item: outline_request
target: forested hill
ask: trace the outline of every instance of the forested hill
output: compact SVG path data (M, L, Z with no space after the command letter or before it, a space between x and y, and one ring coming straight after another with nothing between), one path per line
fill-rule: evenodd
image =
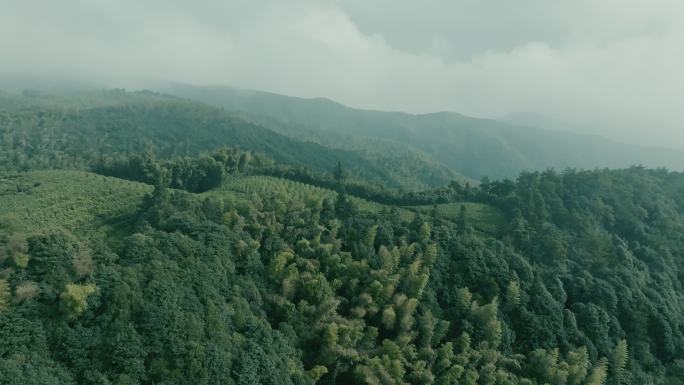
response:
M126 92L122 90L103 91L54 96L28 92L22 95L0 94L0 134L3 139L0 145L0 166L16 169L32 169L40 167L84 167L100 157L110 157L151 151L160 157L195 155L225 146L238 147L266 154L277 161L295 166L304 166L322 172L331 171L339 161L343 160L351 176L373 181L391 187L418 189L445 185L459 176L443 165L418 159L394 157L392 162L382 161L361 151L328 147L309 141L297 140L244 120L221 109L196 102L149 92Z
M523 173L517 180L485 181L475 188L452 184L449 205L428 206L411 215L412 208L364 201L295 181L249 175L272 163L239 150L227 148L213 155L156 162L140 162L118 160L98 166L128 178L151 177L155 186L79 171L3 172L0 182L0 384L206 384L527 385L684 384L684 174L644 169ZM204 180L218 180L220 185L199 187ZM481 215L487 210L499 213L495 216Z
M478 119L447 112L421 115L353 109L326 99L303 99L256 91L241 90L225 87L199 87L176 85L163 88L167 92L212 104L240 113L246 118L298 138L305 138L340 148L360 148L381 158L394 152L388 147L392 142L404 152L436 161L468 177L478 180L485 176L492 178L515 178L520 171L574 168L618 168L641 164L652 167L666 167L679 170L684 169L684 151L642 147L621 144L599 137L514 125L487 119Z
M663 169L631 168L524 172L511 179L483 178L477 185L455 180L419 191L387 188L417 170L408 164L388 170L370 160L379 152L328 147L282 135L217 108L151 92L109 91L65 97L26 93L22 97L0 93L0 385L510 385L684 385L684 174Z

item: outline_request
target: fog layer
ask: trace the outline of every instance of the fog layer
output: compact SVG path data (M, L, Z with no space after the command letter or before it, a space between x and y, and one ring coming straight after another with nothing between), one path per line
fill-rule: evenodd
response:
M1 0L0 15L0 83L7 84L25 79L82 81L110 87L146 87L162 80L201 84L226 84L306 97L325 96L356 107L417 112L449 110L477 116L494 117L534 114L546 125L602 134L621 141L684 148L684 37L684 2L672 0L591 0L556 1L530 0L510 1L472 0L381 1L343 0L338 1L270 0L231 1L125 0L27 0L23 1Z

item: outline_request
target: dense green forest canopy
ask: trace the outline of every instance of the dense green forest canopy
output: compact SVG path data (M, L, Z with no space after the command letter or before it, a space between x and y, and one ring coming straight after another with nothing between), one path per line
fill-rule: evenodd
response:
M416 192L377 183L389 174L355 153L281 135L215 108L155 94L115 91L67 99L42 95L0 96L0 384L220 384L515 385L684 384L684 174L660 169L580 170L525 172L512 179L483 179L476 185L460 179Z

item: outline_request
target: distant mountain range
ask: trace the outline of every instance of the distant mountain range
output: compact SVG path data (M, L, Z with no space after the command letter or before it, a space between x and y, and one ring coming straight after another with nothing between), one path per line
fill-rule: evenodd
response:
M262 92L223 87L202 87L168 84L153 91L131 92L116 90L47 94L38 92L0 93L0 133L4 139L0 146L0 164L34 169L42 164L60 164L65 167L83 167L99 157L119 156L151 149L160 157L191 156L223 146L232 146L263 153L283 164L306 167L319 172L331 172L339 160L352 176L395 188L418 190L446 185L454 180L475 182L486 176L492 179L515 178L522 170L620 168L639 165L684 170L684 151L627 145L599 137L475 118L449 112L415 115L399 112L386 112L354 109L327 99L305 99Z
M652 167L665 167L676 170L684 170L684 152L678 150L630 145L616 142L603 137L508 123L495 120L474 118L451 112L444 112L416 115L399 112L388 112L354 109L324 98L306 99L264 92L222 87L202 87L181 85L163 87L165 92L222 107L244 118L294 138L309 140L330 147L358 151L379 162L390 164L398 158L406 162L421 162L441 170L445 167L468 178L479 179L485 176L492 178L513 178L523 170L579 168L585 169L602 168L619 168L637 165Z

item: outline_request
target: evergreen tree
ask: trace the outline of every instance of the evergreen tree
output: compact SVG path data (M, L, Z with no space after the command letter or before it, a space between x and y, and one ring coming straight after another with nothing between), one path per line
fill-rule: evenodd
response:
M613 380L612 383L618 385L624 383L625 372L625 368L627 364L628 358L628 349L626 340L623 339L618 342L614 348L610 364L610 367Z
M341 162L342 161L338 161L333 171L333 177L335 181L339 184L341 184L346 178L346 171L343 166Z
M457 222L458 231L462 234L465 232L467 223L466 216L466 209L465 205L461 205L459 211Z

